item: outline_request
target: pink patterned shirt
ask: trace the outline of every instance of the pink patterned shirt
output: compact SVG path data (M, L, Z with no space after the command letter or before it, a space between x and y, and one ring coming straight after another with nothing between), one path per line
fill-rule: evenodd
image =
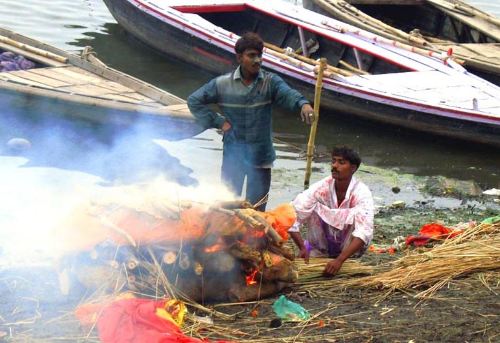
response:
M350 242L352 236L360 238L365 244L365 248L369 245L373 237L374 204L371 192L366 185L353 176L347 190L345 198L341 204L337 204L337 196L335 190L335 180L330 176L315 183L307 190L298 195L292 203L297 214L297 221L288 231L293 232L299 232L300 225L305 224L307 228L307 240L312 249L319 251L316 256L328 255L328 244L326 234L330 235L330 239L335 241L340 251Z

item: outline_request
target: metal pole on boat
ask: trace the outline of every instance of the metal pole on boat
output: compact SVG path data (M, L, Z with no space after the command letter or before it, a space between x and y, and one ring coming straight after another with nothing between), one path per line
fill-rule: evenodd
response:
M322 87L324 70L326 69L327 63L326 58L321 58L315 87L314 106L313 111L314 109L313 121L311 125L310 133L308 142L307 147L307 160L305 177L304 184L304 189L308 189L309 185L312 168L312 161L314 153L314 147L315 139L319 118L319 114L320 102Z

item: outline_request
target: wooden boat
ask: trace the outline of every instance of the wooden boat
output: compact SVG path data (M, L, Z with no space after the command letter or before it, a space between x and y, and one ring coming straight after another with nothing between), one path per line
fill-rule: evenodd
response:
M332 17L389 39L419 47L432 51L452 52L454 58L466 68L474 73L499 85L500 81L500 19L486 13L460 0L303 0L304 7Z
M166 139L179 139L194 136L203 130L196 124L184 100L131 76L108 67L94 56L89 49L85 49L80 57L5 29L0 29L0 53L11 52L17 56L22 56L35 64L34 68L24 70L4 71L0 72L0 104L5 115L7 111L29 113L55 114L100 124L122 125L126 126L139 125L143 128L149 127Z
M234 44L241 34L247 31L256 31L266 42L263 58L264 67L281 75L293 86L309 98L313 99L318 57L326 57L329 63L323 82L322 108L327 108L351 115L357 115L368 119L437 134L500 146L500 88L470 73L453 61L440 54L416 53L388 42L380 37L292 4L278 1L189 0L104 0L117 21L128 31L146 43L160 51L216 73L228 72L235 67Z

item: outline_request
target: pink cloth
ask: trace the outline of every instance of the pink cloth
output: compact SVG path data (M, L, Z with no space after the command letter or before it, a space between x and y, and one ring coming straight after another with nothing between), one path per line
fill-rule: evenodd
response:
M365 184L353 177L349 185L345 198L341 204L337 204L337 196L335 190L335 180L330 176L315 183L307 190L298 195L292 203L297 215L297 220L288 232L299 232L300 227L303 223L307 228L307 240L311 248L311 256L328 256L328 243L325 233L326 229L330 236L339 246L340 252L351 240L352 236L360 238L365 244L365 248L369 245L373 237L374 204L371 192Z

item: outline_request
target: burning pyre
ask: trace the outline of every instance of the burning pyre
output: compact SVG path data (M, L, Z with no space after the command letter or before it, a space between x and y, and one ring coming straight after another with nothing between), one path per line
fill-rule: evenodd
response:
M293 263L293 254L284 245L287 230L295 219L293 211L287 204L269 212L256 212L249 203L238 201L209 205L191 202L157 207L153 210L115 204L95 205L73 217L78 219L77 238L73 240L77 251L67 252L62 260L61 275L70 275L86 288L105 288L107 292L130 290L142 294L183 298L198 302L213 301L250 301L271 295L297 280L298 275Z

